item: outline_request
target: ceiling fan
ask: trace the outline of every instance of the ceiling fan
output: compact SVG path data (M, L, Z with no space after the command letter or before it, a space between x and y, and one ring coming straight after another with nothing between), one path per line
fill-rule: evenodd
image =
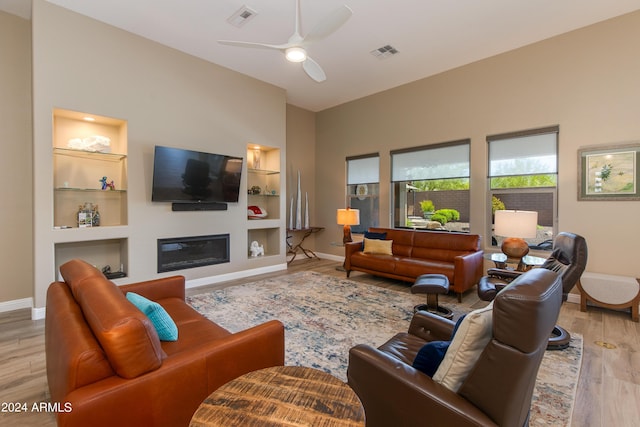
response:
M318 63L307 55L306 48L313 43L319 41L333 33L343 25L351 16L353 12L348 6L344 5L323 18L306 36L302 36L300 30L300 0L296 0L295 30L286 43L280 44L224 40L219 40L218 42L225 45L254 48L273 49L282 51L290 62L301 62L304 70L308 76L317 82L322 82L326 80L326 75Z

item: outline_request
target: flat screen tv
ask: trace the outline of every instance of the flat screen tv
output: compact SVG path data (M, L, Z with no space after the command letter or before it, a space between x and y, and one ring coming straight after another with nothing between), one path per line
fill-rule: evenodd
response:
M152 201L157 202L188 203L211 202L238 202L243 159L238 157L160 146L155 146L152 191Z

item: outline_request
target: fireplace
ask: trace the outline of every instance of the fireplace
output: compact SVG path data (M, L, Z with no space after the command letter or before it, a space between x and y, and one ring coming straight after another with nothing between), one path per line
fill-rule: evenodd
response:
M229 234L186 237L159 239L157 240L158 262L158 273L229 262Z

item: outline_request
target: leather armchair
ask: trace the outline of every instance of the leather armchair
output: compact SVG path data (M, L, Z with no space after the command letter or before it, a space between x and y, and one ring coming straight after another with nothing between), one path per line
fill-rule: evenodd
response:
M561 279L549 270L535 269L524 274L504 289L495 299L492 316L492 336L459 389L455 392L411 366L418 351L427 341L448 340L454 327L454 322L426 312L418 312L413 317L408 332L398 334L377 349L362 344L350 349L348 373L348 381L363 403L368 427L433 425L438 426L527 426L536 375L545 351L548 337L558 317L562 299Z
M563 302L567 299L569 293L578 282L586 267L588 252L587 244L585 238L577 234L566 232L560 232L554 240L552 252L540 268L546 269L556 272L561 276L563 291ZM488 270L488 275L481 278L478 284L478 294L481 300L492 301L499 291L523 272L512 270L493 268ZM569 345L570 335L567 331L556 325L549 341L549 349L563 349Z

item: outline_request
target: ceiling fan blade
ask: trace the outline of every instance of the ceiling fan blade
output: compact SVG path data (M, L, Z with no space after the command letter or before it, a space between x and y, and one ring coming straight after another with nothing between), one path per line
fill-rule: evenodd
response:
M353 14L352 10L348 6L344 5L343 6L335 10L320 21L303 39L304 44L312 43L327 37L341 27Z
M309 57L303 62L303 68L307 75L311 78L317 82L322 82L326 80L326 75L322 69L319 64Z
M252 42L239 41L223 40L218 40L218 43L225 45L240 47L257 48L282 50L291 47L289 43L277 45L273 44L262 43Z

